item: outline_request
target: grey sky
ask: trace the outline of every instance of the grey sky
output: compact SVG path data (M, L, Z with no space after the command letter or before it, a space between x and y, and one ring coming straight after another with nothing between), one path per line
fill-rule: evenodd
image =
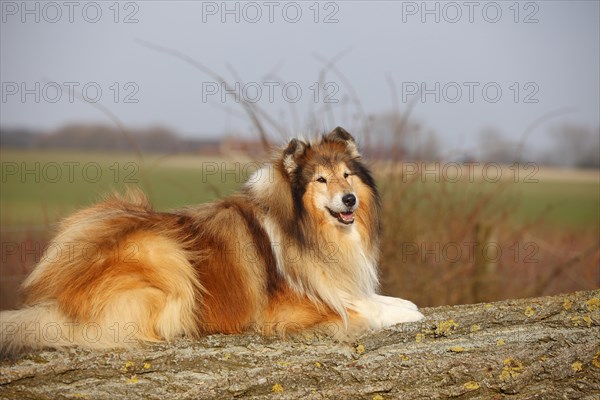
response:
M161 124L187 136L215 136L231 130L254 132L249 121L229 94L222 103L220 92L210 95L205 90L215 88L214 79L177 59L139 45L137 38L185 53L228 79L231 84L252 82L245 94L253 99L257 85L263 91L257 103L293 133L305 129L310 111L323 109L323 98L314 103L315 83L324 64L318 57L330 58L343 51L335 66L343 78L331 70L324 78L328 86L319 90L332 96L333 119L320 112L318 125L357 127L357 107L346 99L357 95L367 115L385 112L392 108L390 78L395 84L401 110L405 110L410 91L423 84L430 90L423 101L416 101L413 117L435 132L449 148L472 148L482 128L495 127L510 138L517 139L531 122L550 111L572 107L575 111L552 118L536 130L530 140L542 141L548 127L565 122L600 126L600 31L600 10L598 1L478 2L429 2L426 7L439 13L422 14L422 2L384 2L370 1L304 2L228 2L229 14L223 13L222 2L139 1L135 2L74 2L69 7L60 1L50 6L31 0L26 5L33 13L25 14L21 2L1 1L0 75L2 83L1 126L53 129L70 122L97 122L111 124L110 119L96 108L77 100L71 103L67 92L55 103L55 85L45 86L47 82L70 83L78 93L86 83L92 99L98 86L103 91L97 102L115 114L124 124L138 127ZM303 93L298 102L290 103L299 87ZM33 91L22 99L22 84ZM103 12L97 23L85 21L95 19L97 8ZM127 94L138 103L124 103ZM127 15L139 22L123 23ZM273 104L269 100L269 87L273 89ZM298 8L303 14L293 24ZM281 91L287 82L288 98ZM327 15L334 22L325 24Z

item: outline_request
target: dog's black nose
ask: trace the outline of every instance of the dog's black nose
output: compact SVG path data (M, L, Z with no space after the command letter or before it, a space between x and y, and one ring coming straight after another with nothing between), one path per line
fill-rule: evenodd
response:
M342 201L347 207L351 207L355 205L356 203L356 198L354 194L347 194L342 197Z

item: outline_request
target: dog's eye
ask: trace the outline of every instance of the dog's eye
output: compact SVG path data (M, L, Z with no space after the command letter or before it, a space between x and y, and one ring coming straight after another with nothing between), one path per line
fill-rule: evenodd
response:
M343 178L347 178L351 175L349 174L351 173L345 172L343 176L345 177Z
M320 177L316 180L321 183L325 183L327 182L325 178L324 177Z

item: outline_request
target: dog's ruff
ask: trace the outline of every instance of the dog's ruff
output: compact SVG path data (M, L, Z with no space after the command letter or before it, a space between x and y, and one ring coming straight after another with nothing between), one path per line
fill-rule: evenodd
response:
M312 143L294 139L251 177L239 193L216 202L169 212L155 212L141 193L134 191L123 197L113 196L64 220L41 261L24 283L25 305L21 310L0 312L1 334L0 352L11 353L26 348L81 346L97 348L121 347L156 341L169 341L181 336L195 337L212 333L238 333L251 330L267 334L307 333L320 330L339 338L353 337L365 331L418 320L423 317L411 301L376 295L378 284L377 268L380 222L379 196L370 172L363 162L351 135L340 127Z

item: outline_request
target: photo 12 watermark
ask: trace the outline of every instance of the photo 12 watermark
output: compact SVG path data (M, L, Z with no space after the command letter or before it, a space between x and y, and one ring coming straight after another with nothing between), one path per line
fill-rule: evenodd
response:
M416 100L421 103L497 103L508 100L514 103L535 104L540 102L539 97L540 87L538 83L532 81L522 82L512 82L508 85L493 81L483 82L471 81L455 82L457 81L443 82L421 82L412 81L401 83L401 99L404 104Z
M296 82L280 82L274 81L238 83L227 84L223 82L206 81L202 83L201 95L203 104L211 101L215 101L223 103L231 102L238 103L242 102L253 103L264 102L273 103L278 102L297 103L304 98L316 103L334 104L340 101L338 97L341 88L337 82L313 82L307 85Z
M541 262L538 257L540 248L538 244L532 241L522 243L517 241L509 244L504 245L500 243L491 241L481 243L476 241L464 241L462 242L403 242L400 247L402 258L402 262L408 262L415 259L422 263L426 263L430 262L437 263L445 262L450 263L472 263L478 261L488 263L499 263L504 256L516 263L532 264Z
M140 88L138 83L130 81L126 82L114 82L104 85L94 81L82 82L71 81L63 82L47 82L3 81L1 84L1 99L2 103L54 103L63 102L72 103L80 99L89 103L97 103L104 99L112 103L131 104L135 104L140 102L138 95Z
M246 23L250 24L263 23L289 23L294 24L307 21L315 23L334 24L339 22L340 4L332 1L320 2L268 1L259 2L249 1L232 1L224 2L202 1L201 17L202 23L216 22L221 23Z
M33 263L62 264L76 262L88 264L93 264L109 256L116 263L137 263L141 244L133 241L125 241L108 248L105 243L87 241L89 242L59 242L51 241L47 243L43 243L38 241L30 241L16 242L5 241L1 242L0 257L1 263L7 263L9 259L16 259L25 265L28 261Z
M116 322L101 325L96 322L87 322L83 323L70 321L47 322L43 323L0 321L0 331L2 343L17 341L23 343L43 343L47 345L72 345L81 344L93 345L98 343L111 344L135 344L139 343L136 337L140 330L138 324L134 322Z
M417 22L422 23L446 23L450 24L465 23L471 24L481 22L495 24L506 20L518 24L539 24L540 5L538 2L524 1L459 1L402 1L401 10L401 23Z
M25 162L7 161L0 163L1 179L1 183L25 183L29 182L40 183L73 183L78 182L93 183L97 183L104 178L116 183L139 183L138 175L139 171L139 165L135 162L115 162L109 165L104 166L97 162L90 162L70 161L56 162L52 161L48 162Z
M421 162L401 162L401 178L403 183L411 181L418 180L423 183L430 182L438 183L443 182L453 183L462 182L474 183L479 182L496 183L500 181L518 183L539 183L539 179L535 176L539 173L539 165L533 162L523 163L513 163L509 165L504 165L494 162L487 162L483 163L477 162L433 162L429 163Z
M140 3L129 1L124 2L110 1L101 1L97 2L91 1L1 1L0 5L1 19L2 23L40 23L53 24L64 23L71 24L81 22L95 24L104 21L109 21L116 24L138 24L139 20Z

